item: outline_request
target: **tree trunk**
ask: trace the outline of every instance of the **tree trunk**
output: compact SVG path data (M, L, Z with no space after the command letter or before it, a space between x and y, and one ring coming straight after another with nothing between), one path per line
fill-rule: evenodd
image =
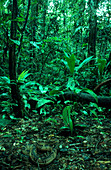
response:
M89 21L89 35L88 50L88 56L95 56L96 58L96 43L97 29L97 19L96 10L98 5L97 1L98 2L97 0L89 0L89 16L90 14Z
M17 86L16 77L16 44L13 42L10 43L9 54L9 70L10 82L11 88L12 104L13 102L12 107L13 111L16 117L22 116L21 102L21 98L18 85ZM17 0L13 0L13 7L12 14L11 29L11 37L9 37L13 40L18 40L16 39L17 37L16 38L17 28L17 20L16 22L17 14Z

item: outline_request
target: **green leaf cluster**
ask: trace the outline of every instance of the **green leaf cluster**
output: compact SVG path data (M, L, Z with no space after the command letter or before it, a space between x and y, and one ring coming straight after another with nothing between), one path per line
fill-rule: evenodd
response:
M63 119L65 126L68 126L71 132L71 136L73 133L74 128L73 125L73 121L71 117L71 106L66 106L63 110L62 114L63 118Z

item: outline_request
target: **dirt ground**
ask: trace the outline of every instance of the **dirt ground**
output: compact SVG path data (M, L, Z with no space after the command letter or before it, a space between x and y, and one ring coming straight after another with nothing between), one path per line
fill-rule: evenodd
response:
M62 118L56 114L53 118L56 121L49 121L45 118L37 118L34 116L30 119L19 119L19 121L9 122L5 124L0 127L0 169L3 170L11 169L22 170L87 170L107 170L111 169L111 122L110 118L106 118L100 117L98 122L98 119L88 117L88 118L79 117L75 122L74 132L72 137L69 130L61 128L64 124ZM52 141L50 140L55 140L55 144L54 145L57 149L57 156L49 165L41 166L39 164L35 164L30 161L29 157L25 157L25 155L21 157L22 153L21 151L23 146L25 146L27 142L33 144L37 139ZM38 153L40 156L43 155L47 157L48 153ZM58 141L56 144L56 139Z

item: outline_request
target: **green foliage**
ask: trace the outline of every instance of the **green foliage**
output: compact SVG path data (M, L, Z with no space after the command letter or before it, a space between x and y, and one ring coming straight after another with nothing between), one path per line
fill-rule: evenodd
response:
M39 100L37 104L37 108L38 108L48 103L52 103L51 102L53 103L53 101L42 98L40 99Z
M20 41L11 39L9 40L19 46L20 45ZM12 44L12 43L11 42L11 44Z
M10 79L8 77L4 76L0 76L0 101L1 103L0 112L4 113L8 113L9 114L10 113L11 105L11 100L10 96L11 92L10 85Z
M58 94L62 91L58 90L52 90L49 92L50 96L56 95L54 94Z
M74 54L73 54L69 56L68 55L64 50L65 56L65 58L67 62L69 69L72 75L74 74L75 62L75 58Z
M37 42L30 41L31 46L32 45L38 49L41 48L39 47Z
M69 77L68 80L67 85L67 89L69 89L73 91L75 90L75 82L73 78L71 77Z
M18 82L21 82L22 80L22 84L20 86L20 90L23 100L26 109L30 110L32 106L30 106L34 104L34 107L36 107L32 109L35 109L32 111L36 112L37 111L35 110L40 108L41 109L40 112L41 115L43 113L46 114L46 112L44 108L42 110L42 108L43 106L48 104L49 103L53 103L53 101L51 100L49 100L42 97L47 93L48 89L47 85L46 87L44 87L40 84L35 82L36 81L28 81L28 79L27 79L30 74L31 73L27 73L29 72L25 70L19 75L18 80ZM33 102L29 103L30 99ZM41 97L40 95L41 93Z
M45 122L48 122L52 123L57 124L57 122L54 118L50 118L50 117L46 119L45 118Z
M98 67L98 73L100 77L103 75L104 69L106 65L106 59L97 58L99 59L97 59Z
M98 102L98 99L96 94L91 90L86 88L87 89L82 89L81 92L85 92L89 93L92 97L95 97L93 98L97 101L95 102Z
M24 35L23 40L21 44L19 64L19 68L16 70L24 70L18 77L17 81L20 91L26 110L31 111L32 104L34 104L33 110L37 113L37 109L40 108L40 113L47 113L44 107L53 102L48 95L57 95L60 93L64 93L64 91L70 90L76 93L83 92L89 93L97 102L97 95L92 91L97 84L100 77L104 79L110 76L110 59L111 46L110 41L111 27L109 21L110 19L107 14L109 4L106 8L104 20L98 16L97 19L97 27L96 52L97 56L103 56L103 59L98 59L93 57L88 54L90 29L89 28L89 14L91 17L90 11L88 11L88 3L86 6L86 1L79 1L74 5L74 1L68 1L64 3L58 1L58 3L53 3L53 7L47 6L43 9L42 2L38 2L40 8L35 10L36 2L35 0L31 4L33 6L33 10L30 11L29 16L28 22L25 30L23 34ZM12 44L16 44L16 53L20 44L20 39L24 24L27 11L27 3L25 0L21 0L17 1L18 5L18 14L16 19L17 23L17 39L11 39L10 35L11 33L11 26L12 6L11 1L7 1L1 0L0 3L1 10L0 13L0 34L1 38L0 53L0 93L1 107L0 111L3 113L10 113L11 108L14 103L11 103L11 98L10 79L6 76L2 76L8 74L9 74L8 67L9 63L8 62L10 46ZM72 133L74 127L72 125L72 113L69 106L65 111L64 110L65 122L71 131ZM65 101L66 105L70 101ZM96 110L95 109L94 113L96 117ZM105 67L109 69L105 71ZM63 108L62 107L59 103L59 107ZM29 101L33 100L31 104ZM73 117L78 116L74 114ZM107 67L105 66L108 61ZM29 67L31 73L29 73Z
M41 85L39 85L39 89L42 94L43 94L47 93L48 89L47 85L46 87L44 87Z
M74 131L73 127L74 129L73 124L74 123L71 117L71 106L66 106L63 111L62 113L63 119L65 126L68 126L71 132L71 136L73 133L73 129Z
M80 69L86 64L90 62L92 60L93 56L86 58L79 66L74 69L78 72L79 70Z
M18 83L20 80L20 82L25 80L30 74L27 72L30 70L24 70L18 77Z
M3 4L5 4L6 0L1 0L0 3L0 9L3 9L4 8Z
M18 77L18 84L20 84L19 87L22 98L23 101L25 106L23 107L30 109L30 104L28 102L28 98L32 96L35 92L35 88L36 90L35 85L36 83L33 81L28 81L28 79L27 79L30 74L29 72L28 74L28 70L24 70Z

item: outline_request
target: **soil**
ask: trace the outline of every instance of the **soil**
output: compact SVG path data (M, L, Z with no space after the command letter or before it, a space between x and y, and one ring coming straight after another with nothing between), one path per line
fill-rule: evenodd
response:
M64 123L62 118L58 115L54 115L51 119L47 119L46 117L34 116L30 119L21 119L14 121L8 121L0 126L0 169L3 170L13 169L20 170L87 170L107 170L111 169L111 122L110 118L99 117L98 119L93 117L84 117L78 116L77 120L74 123L74 130L72 136L69 129L64 127ZM32 144L38 140L38 139L48 141L55 140L55 147L57 147L57 155L55 159L48 165L44 166L40 166L39 164L35 164L31 162L30 158L22 154L22 147L26 145L26 143ZM38 153L39 156L46 156L51 153Z

